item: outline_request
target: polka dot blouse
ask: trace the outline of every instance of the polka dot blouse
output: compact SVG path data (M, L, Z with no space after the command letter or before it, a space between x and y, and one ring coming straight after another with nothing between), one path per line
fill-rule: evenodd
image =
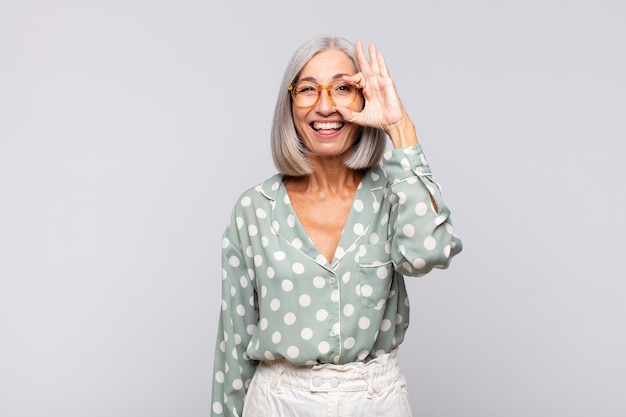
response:
M243 193L236 204L222 241L222 298L217 345L215 350L212 402L212 416L241 416L245 393L258 361L281 359L297 364L366 362L400 346L409 322L409 304L403 276L422 276L434 268L446 268L462 247L460 239L454 234L448 208L441 199L440 187L433 179L420 145L386 152L380 167L369 169L358 186L350 212L333 259L328 262L307 236L292 207L280 173Z

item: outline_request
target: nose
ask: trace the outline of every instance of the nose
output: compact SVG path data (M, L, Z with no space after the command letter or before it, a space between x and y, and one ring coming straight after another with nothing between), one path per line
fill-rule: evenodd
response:
M333 112L335 106L330 93L330 90L327 86L320 91L320 95L317 103L316 104L317 111L322 114L328 114Z

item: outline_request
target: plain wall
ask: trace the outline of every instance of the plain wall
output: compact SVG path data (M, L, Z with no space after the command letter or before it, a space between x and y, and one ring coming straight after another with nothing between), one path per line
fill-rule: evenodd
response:
M626 413L625 209L626 72L624 3L618 0L428 1L211 2L195 0L0 1L0 416L5 417L196 417L209 415L212 361L220 296L221 272L219 261L222 234L238 193L275 173L269 149L270 123L282 73L292 52L311 36L324 33L376 43L386 59L444 195L465 248L449 268L408 282L413 311L408 337L400 351L415 417L623 417Z

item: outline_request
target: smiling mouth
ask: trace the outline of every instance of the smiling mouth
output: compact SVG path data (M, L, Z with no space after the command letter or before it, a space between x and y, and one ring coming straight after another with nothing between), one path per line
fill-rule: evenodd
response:
M315 131L336 130L340 130L346 124L342 122L313 122L312 124L311 122L311 126Z

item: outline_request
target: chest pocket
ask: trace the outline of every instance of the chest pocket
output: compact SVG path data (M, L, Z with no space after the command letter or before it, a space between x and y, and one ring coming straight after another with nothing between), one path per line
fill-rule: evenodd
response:
M362 308L382 308L386 303L391 285L393 274L393 267L390 252L390 243L386 242L381 244L367 245L361 245L358 250L356 263L359 282L357 292L360 295Z

